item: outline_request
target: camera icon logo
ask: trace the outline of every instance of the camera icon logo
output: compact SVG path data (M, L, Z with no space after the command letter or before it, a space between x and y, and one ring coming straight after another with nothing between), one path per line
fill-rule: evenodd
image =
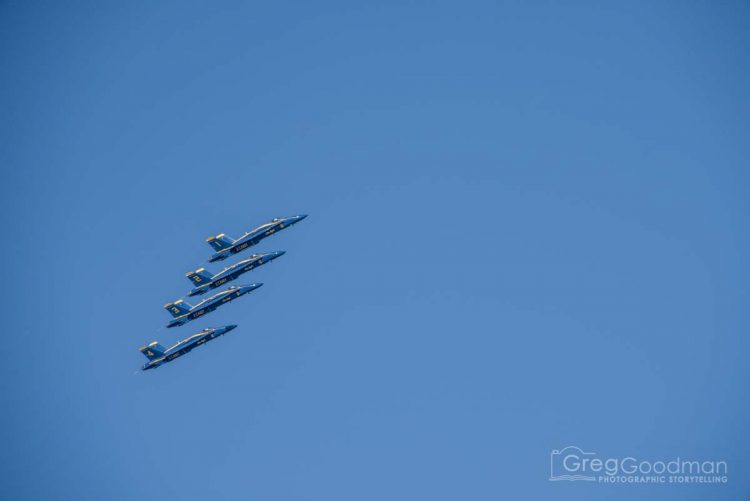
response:
M596 455L596 453L590 452L585 452L580 448L576 446L568 446L559 450L552 450L550 454L550 481L559 481L563 480L572 481L596 481L596 477L587 474L586 468L580 466L587 463L586 459L590 459Z

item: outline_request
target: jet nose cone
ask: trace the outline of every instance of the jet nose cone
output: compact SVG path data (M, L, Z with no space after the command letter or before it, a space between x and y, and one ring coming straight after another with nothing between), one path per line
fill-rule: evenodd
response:
M228 332L235 329L238 326L236 325L228 325L226 326L225 327L225 332Z
M287 218L287 220L288 224L292 225L297 223L301 221L307 217L306 213L301 215L291 216Z
M274 253L275 257L279 257L284 255L287 252L285 251L277 251L275 252Z

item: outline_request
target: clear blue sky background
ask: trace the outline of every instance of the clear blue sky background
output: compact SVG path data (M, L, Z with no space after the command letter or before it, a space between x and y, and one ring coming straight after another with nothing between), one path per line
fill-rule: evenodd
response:
M0 498L9 500L254 499L302 500L745 499L750 492L748 418L748 203L750 6L743 2L415 2L89 2L4 2L0 9L0 136L4 280ZM266 287L186 327L165 330L164 303L178 298L191 287L184 274L204 263L211 251L203 239L220 231L236 236L273 216L310 213L308 220L257 247L288 254L241 281L265 281ZM729 462L730 483L722 486L610 486L548 482L549 450L574 445L609 456L720 458ZM136 349L155 338L167 345L204 327L239 323L230 334L157 371L133 375L145 359Z

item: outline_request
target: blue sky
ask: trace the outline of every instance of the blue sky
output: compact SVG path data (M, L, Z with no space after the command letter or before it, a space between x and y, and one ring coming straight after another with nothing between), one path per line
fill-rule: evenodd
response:
M1 401L0 497L4 499L282 499L369 500L460 499L740 499L748 494L748 268L748 179L750 7L744 2L609 2L411 2L254 2L4 3L0 8L0 154L6 282ZM191 325L167 331L163 305L190 290L184 274L204 264L211 251L204 238L222 231L235 236L274 216L309 213L305 222L261 244L259 251L285 250L288 254L240 281L264 281L265 287ZM731 481L725 485L610 486L548 481L550 451L571 445L618 457L715 459L728 461ZM168 345L204 327L234 323L240 328L160 370L133 375L145 360L136 348L154 339Z

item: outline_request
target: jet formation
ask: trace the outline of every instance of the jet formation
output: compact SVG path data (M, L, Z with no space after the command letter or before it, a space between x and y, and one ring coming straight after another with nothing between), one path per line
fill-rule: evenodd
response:
M185 274L194 286L186 295L190 297L202 295L235 280L242 275L285 255L285 250L256 254L235 263L214 274L202 267ZM178 327L209 314L221 306L228 303L261 287L263 283L251 283L246 285L231 285L226 289L216 293L194 305L187 302L182 298L163 305L173 318L165 327L169 328ZM222 261L259 243L266 238L305 219L308 215L298 215L281 218L276 218L259 226L235 240L223 234L208 238L207 242L216 252L209 257L208 262ZM189 352L193 349L236 328L235 324L216 328L207 328L180 341L169 348L165 348L156 341L138 348L150 360L141 367L143 371L156 368Z

